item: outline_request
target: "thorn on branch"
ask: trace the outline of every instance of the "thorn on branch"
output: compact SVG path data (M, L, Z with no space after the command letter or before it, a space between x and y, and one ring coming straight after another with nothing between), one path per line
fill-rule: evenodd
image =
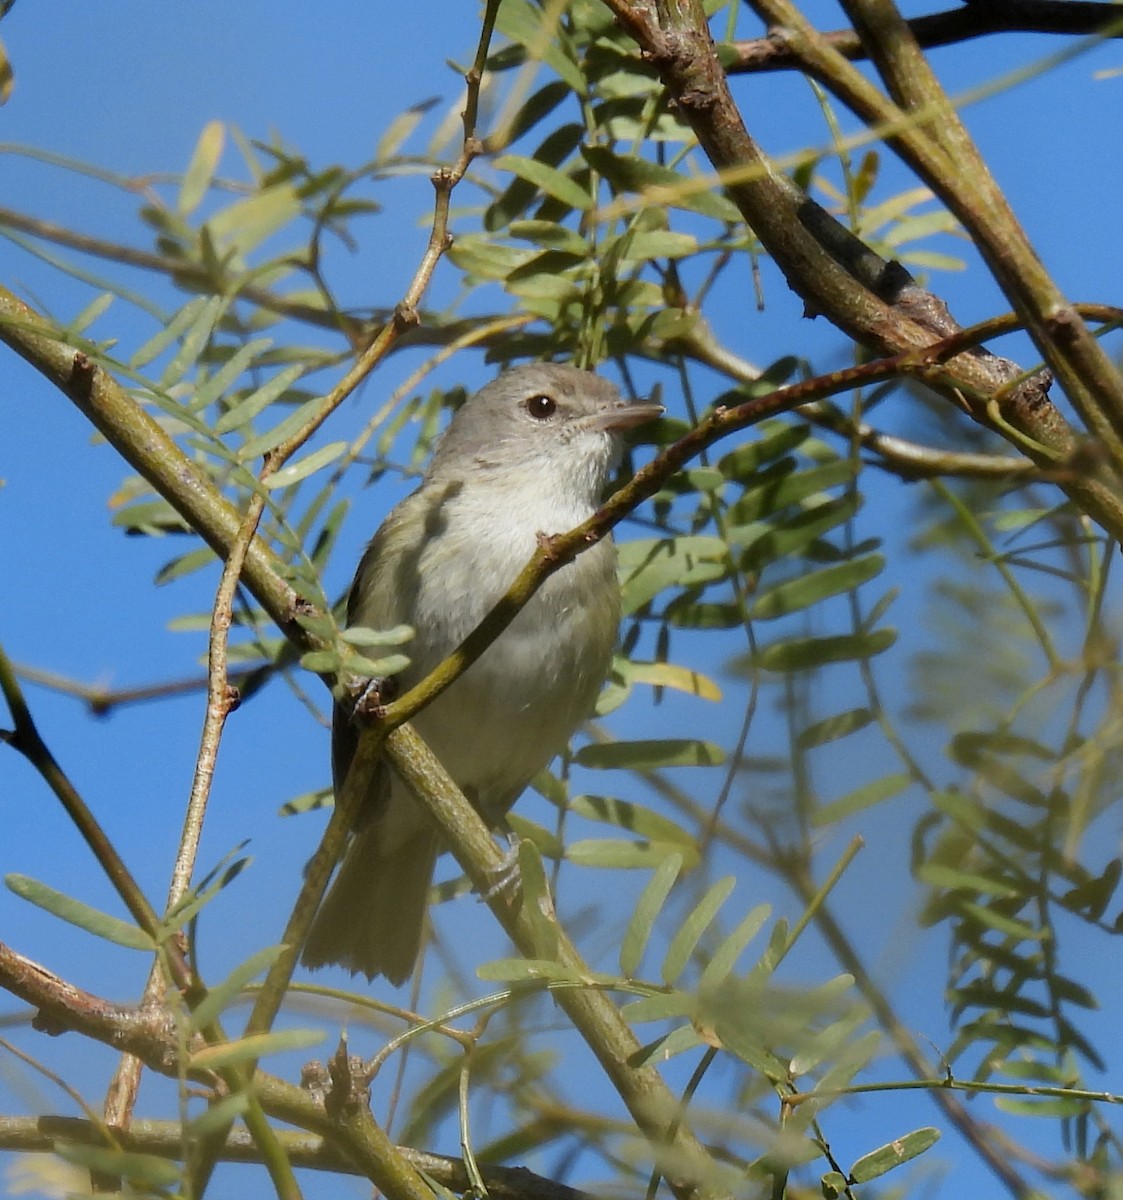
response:
M1081 325L1081 321L1077 313L1070 307L1063 307L1048 315L1047 324L1057 337L1069 343L1076 339Z
M379 721L385 719L387 704L394 699L398 689L397 682L391 678L369 678L364 680L355 687L352 694L351 721Z
M330 1082L324 1101L325 1111L331 1116L340 1117L369 1106L370 1091L369 1082L363 1071L363 1061L359 1056L347 1054L347 1035L342 1035L335 1053L329 1061L327 1069Z
M416 307L411 304L401 302L394 307L394 322L398 329L402 331L418 326L420 322L420 316Z
M79 387L85 392L89 390L97 370L96 366L83 351L76 351L73 357L70 381Z
M555 563L559 561L561 557L557 549L559 535L548 535L540 532L536 534L537 544L546 562Z

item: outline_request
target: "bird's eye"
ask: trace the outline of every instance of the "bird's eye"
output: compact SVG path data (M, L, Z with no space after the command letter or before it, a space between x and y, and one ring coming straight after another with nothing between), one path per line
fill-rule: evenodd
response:
M537 394L528 398L525 402L525 407L530 416L538 420L546 420L553 416L557 409L557 402L546 394Z

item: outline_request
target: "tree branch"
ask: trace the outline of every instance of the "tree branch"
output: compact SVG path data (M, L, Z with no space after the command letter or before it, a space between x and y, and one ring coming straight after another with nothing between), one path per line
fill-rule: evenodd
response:
M734 102L699 0L605 0L657 71L742 214L812 313L823 314L855 340L879 354L903 354L954 333L959 328L940 299L920 289L899 264L884 262L774 167L750 135ZM898 108L819 38L790 0L751 0L761 14L783 26L785 35L799 50L806 69L844 97L864 119L891 127L887 140L906 149L910 160L977 238L998 279L1092 433L1100 440L1109 462L1088 476L1064 481L1065 492L1116 537L1123 535L1123 504L1115 466L1123 463L1123 378L1038 262L984 167L976 178L973 150L945 96L919 113ZM987 426L1008 436L1011 428L1027 440L1020 447L1045 468L1071 457L1079 438L1047 397L1047 379L1028 377L1013 362L982 352L956 356L925 381ZM926 80L905 82L908 103L921 88L931 91Z
M968 3L960 8L910 19L907 23L917 43L924 48L935 48L1001 32L1031 32L1075 36L1100 35L1112 38L1123 37L1123 29L1119 28L1120 10L1116 4L1077 0L987 0L983 3ZM732 42L733 60L727 60L727 73L738 74L801 69L803 64L782 34L770 33L763 38ZM821 33L822 41L849 61L865 59L868 55L857 33L848 29Z

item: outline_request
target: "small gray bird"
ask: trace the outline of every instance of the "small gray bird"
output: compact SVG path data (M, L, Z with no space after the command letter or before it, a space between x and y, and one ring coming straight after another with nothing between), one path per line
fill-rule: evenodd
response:
M470 398L453 418L417 491L392 510L363 555L349 595L347 625L381 629L410 624L416 635L406 648L412 662L397 680L402 690L414 685L451 653L491 610L536 549L538 535L564 533L593 515L622 449L621 431L660 415L661 404L625 401L608 381L566 365L530 364L510 369ZM590 713L611 661L620 615L614 547L607 537L553 574L501 635L462 676L414 718L413 725L487 822L495 828L532 777L564 747L580 722ZM302 958L309 968L333 964L399 984L409 978L419 952L434 865L442 845L426 814L387 764L380 768L336 877L313 924ZM336 705L333 724L333 776L338 793L353 756L357 734L347 705Z

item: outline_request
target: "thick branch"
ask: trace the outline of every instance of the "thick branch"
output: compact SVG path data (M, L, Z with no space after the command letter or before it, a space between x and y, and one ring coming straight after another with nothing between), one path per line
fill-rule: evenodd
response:
M1123 37L1123 31L1118 26L1120 10L1116 4L1076 0L988 0L984 3L968 3L965 7L910 19L907 23L917 43L924 48L934 48L1001 32L1031 32L1078 36L1102 33L1108 37ZM771 33L764 37L733 43L734 59L726 62L729 74L801 69L803 64L784 37ZM822 33L823 41L845 58L852 61L867 58L866 52L857 33L851 29Z

